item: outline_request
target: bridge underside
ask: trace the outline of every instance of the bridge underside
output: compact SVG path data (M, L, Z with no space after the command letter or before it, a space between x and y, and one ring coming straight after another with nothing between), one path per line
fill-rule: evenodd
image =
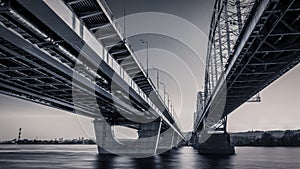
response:
M102 4L95 0L65 1L55 1L49 0L32 2L31 0L3 0L0 5L0 93L63 110L95 119L102 119L111 126L119 125L141 130L146 127L142 121L160 121L160 127L155 129L156 135L169 130L173 131L171 138L184 138L174 119L170 114L169 110L158 95L154 92L154 87L146 77L144 72L130 53L128 46L120 42L123 38L116 31L104 10ZM97 29L87 21L98 24ZM113 34L113 36L107 36L107 32Z
M235 53L229 61L227 67L228 73L226 77L227 87L227 91L226 104L224 112L224 116L229 114L256 94L298 64L300 60L300 22L299 18L300 14L300 1L284 0L278 1L271 1L268 3L266 8L255 25L255 27L251 21L249 24L249 29L254 26L252 31L248 36L250 30L245 29L245 30L236 44ZM238 55L237 58L233 56ZM239 48L243 48L240 51Z
M286 0L270 1L267 0L263 1L259 1L255 4L251 14L240 34L238 37L227 62L224 66L224 70L220 76L219 80L211 94L205 94L202 104L204 112L195 125L199 127L201 122L210 110L216 110L225 106L222 115L223 119L225 117L266 87L294 67L300 62L300 21L299 17L300 13L300 2L293 0Z
M210 49L208 53L207 70L205 91L200 94L199 104L197 113L194 138L199 137L200 133L204 134L209 131L216 130L225 123L225 134L226 132L226 117L236 109L273 82L297 65L300 61L300 1L294 0L277 0L273 1L269 0L253 1L254 2L249 13L245 15L249 16L245 22L240 22L244 15L241 13L241 6L247 6L242 3L253 2L249 0L234 0L224 1L220 0L216 2L215 15L212 23L209 44ZM209 116L214 116L214 114L220 115L219 119L212 121ZM228 10L235 7L235 13L231 14ZM238 19L231 19L232 15ZM215 147L210 140L211 146ZM213 80L218 77L217 81ZM225 32L225 36L221 34Z

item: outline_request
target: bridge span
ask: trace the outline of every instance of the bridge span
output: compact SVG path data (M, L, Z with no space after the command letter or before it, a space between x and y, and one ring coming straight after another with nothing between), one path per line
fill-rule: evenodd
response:
M249 100L254 101L260 101L258 93L270 84L290 70L300 62L300 1L294 0L216 0L210 28L206 66L205 83L205 89L198 94L197 112L195 114L195 124L193 140L195 148L199 149L199 153L233 154L235 149L230 144L229 136L226 132L226 128L227 116L240 106Z
M184 138L177 119L172 111L160 96L147 74L136 58L130 45L104 0L43 0L39 1L25 0L0 0L0 92L7 95L67 111L94 119L94 123L99 154L110 154L127 155L137 157L148 157L169 150L179 144ZM298 64L300 60L300 1L294 0L216 0L210 28L206 66L204 91L199 92L194 126L193 145L200 153L233 154L235 149L230 143L229 136L226 132L227 116L285 73ZM139 138L132 144L126 144L119 141L115 138L112 127L117 125L133 128L138 131Z
M154 155L170 149L177 146L180 141L185 139L179 126L177 120L172 111L163 100L142 67L137 60L132 49L115 20L104 0L45 0L41 1L23 0L0 0L0 92L4 94L85 116L95 119L94 123L98 147L100 154L116 154L133 155L137 157ZM121 144L115 137L111 128L116 125L125 126L138 130L139 137L134 144Z

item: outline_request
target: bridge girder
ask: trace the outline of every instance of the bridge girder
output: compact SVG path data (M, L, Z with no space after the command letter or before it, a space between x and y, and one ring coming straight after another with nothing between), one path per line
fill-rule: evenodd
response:
M206 68L205 84L203 104L203 112L196 114L196 131L205 118L210 109L211 103L218 98L218 93L225 92L219 89L226 86L226 96L225 107L221 115L225 117L245 102L299 63L300 59L300 53L299 49L300 41L300 26L299 20L300 14L299 1L291 0L279 0L275 1L267 0L218 0L215 5L210 31Z
M88 4L85 2L93 3L92 8L100 1L89 0L59 1L54 3L60 3L59 8L64 9L57 13L56 9L51 9L51 5L52 1L38 1L33 4L29 1L5 0L0 5L0 27L1 31L0 40L0 57L1 61L0 66L0 91L5 94L75 113L76 112L94 118L99 118L96 109L100 108L107 118L114 117L118 118L121 116L119 112L131 113L141 117L152 118L155 113L162 111L164 121L164 125L171 127L182 136L181 132L172 116L170 116L169 111L162 102L156 101L154 105L144 92L139 89L139 93L135 88L140 88L137 84L133 85L127 82L124 71L114 76L114 81L117 86L117 91L112 91L111 86L112 78L116 72L113 66L109 67L112 62L109 58L114 59L118 62L119 54L130 51L125 43L120 43L123 39L117 32L115 37L106 36L102 46L99 45L99 40L92 44L87 42L86 38L98 35L89 28L88 22L85 26L77 20L83 21L89 18L94 17L105 16L103 21L99 23L108 25L97 29L106 29L113 26L110 20L106 18L107 14L105 11L100 11L103 7L96 6L97 10L90 10L75 14L67 6L71 8L80 3ZM100 54L99 51L107 47L105 43L109 44L110 52ZM68 24L72 22L81 28L81 30L73 29ZM87 49L83 55L80 50L87 43ZM134 58L131 58L133 65L140 69ZM66 17L70 15L74 17L72 21ZM150 82L148 82L147 90L152 87ZM72 89L75 80L77 89ZM100 69L96 63L100 60ZM116 45L111 45L113 41L117 42ZM103 35L108 35L100 31L99 33ZM74 95L80 97L73 99ZM145 76L144 70L140 70ZM92 95L95 99L89 99ZM97 50L93 49L98 45ZM144 80L149 81L143 76ZM77 102L76 106L73 101ZM66 15L59 15L62 13Z

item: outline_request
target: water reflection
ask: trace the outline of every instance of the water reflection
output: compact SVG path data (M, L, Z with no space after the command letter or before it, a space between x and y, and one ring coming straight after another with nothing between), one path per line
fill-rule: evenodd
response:
M105 156L97 155L97 159L95 167L101 169L114 169L123 168L134 169L147 168L151 168L155 169L159 167L160 163L159 158L158 156L154 157L144 158L140 159L136 159L128 157L120 156Z
M198 168L209 168L216 169L220 168L224 169L229 168L233 168L232 163L232 156L208 156L198 155L196 150L191 149L193 148L186 147L175 151L175 150L156 156L148 158L139 159L135 159L127 157L113 156L97 156L96 168L105 169L113 169L124 168L124 167L132 169L143 169L147 168L152 169L172 169L177 168L182 169L187 168L185 169Z
M201 165L206 168L212 168L212 169L216 168L229 169L233 168L232 161L232 156L213 156L209 155L205 156L200 156L200 154L198 158L200 158L198 162L202 163L197 165Z
M55 169L68 168L87 169L91 168L106 169L204 169L241 169L254 169L277 168L281 169L292 168L299 168L300 164L300 148L294 147L289 148L279 147L266 148L262 147L236 147L237 155L231 156L203 156L198 154L197 151L190 147L186 147L164 154L149 158L141 159L136 159L128 157L118 156L101 156L97 155L97 147L92 145L11 145L0 145L0 169L13 168L23 169L50 168Z

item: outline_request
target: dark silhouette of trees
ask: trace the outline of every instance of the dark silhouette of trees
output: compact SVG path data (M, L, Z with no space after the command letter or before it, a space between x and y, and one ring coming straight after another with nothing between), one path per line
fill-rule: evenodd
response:
M246 132L244 136L238 135L240 136L233 136L232 139L234 145L239 146L300 146L300 133L298 129L298 131L294 131L288 130L283 132L283 136L281 137L276 137L271 134L271 132L263 132L260 138L259 137L253 138L253 136L246 135L248 134Z
M286 130L288 131L285 131L283 136L280 140L279 138L279 144L283 146L300 146L300 136L299 132L297 135L294 131Z
M260 140L260 144L264 146L272 146L276 145L276 140L270 133L266 132L264 133L263 133Z

